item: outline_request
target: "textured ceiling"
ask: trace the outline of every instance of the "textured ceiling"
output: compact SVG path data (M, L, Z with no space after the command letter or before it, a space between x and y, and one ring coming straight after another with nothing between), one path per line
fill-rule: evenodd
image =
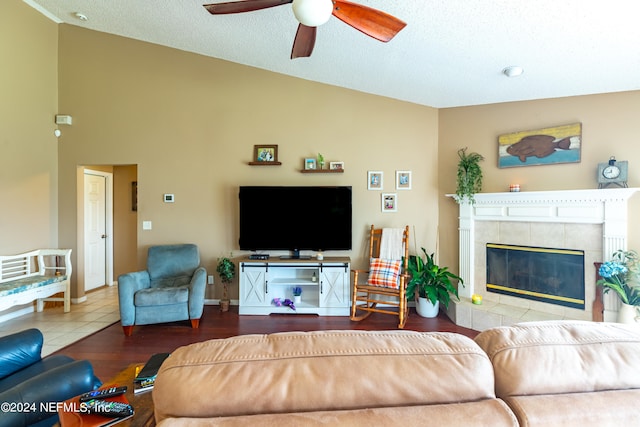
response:
M305 79L439 108L634 90L640 89L640 4L635 0L532 0L528 1L484 0L360 0L356 2L388 13L406 22L407 26L388 44L370 38L333 17L318 29L316 45L311 58L289 59L297 25L290 5L234 15L210 15L201 4L220 2L216 0L23 0L53 20L226 60ZM516 64L524 68L524 75L509 79L501 74L502 68ZM88 21L81 21L74 16L76 11L88 16Z

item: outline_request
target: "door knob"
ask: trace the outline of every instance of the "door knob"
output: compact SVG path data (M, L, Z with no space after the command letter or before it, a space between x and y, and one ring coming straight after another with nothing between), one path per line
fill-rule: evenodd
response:
M106 234L102 234L101 237L103 239L105 239L107 237Z

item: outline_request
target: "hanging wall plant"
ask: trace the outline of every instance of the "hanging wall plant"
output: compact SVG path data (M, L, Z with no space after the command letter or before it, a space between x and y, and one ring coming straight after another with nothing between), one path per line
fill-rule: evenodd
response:
M479 164L480 161L484 160L483 156L475 152L467 153L468 147L458 150L459 161L457 171L457 186L456 193L459 202L466 199L472 204L475 202L474 195L482 190L482 181L483 177L482 170Z

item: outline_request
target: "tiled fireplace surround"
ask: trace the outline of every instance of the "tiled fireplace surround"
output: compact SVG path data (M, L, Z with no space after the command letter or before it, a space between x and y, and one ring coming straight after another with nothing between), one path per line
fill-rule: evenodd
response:
M465 286L459 289L460 301L451 303L446 313L458 325L481 331L496 326L504 326L524 321L564 319L591 320L596 278L594 263L610 259L611 254L618 249L627 249L627 201L639 188L617 188L611 189L506 193L476 193L474 205L467 202L459 203L459 274L463 278ZM495 243L556 248L585 250L585 310L580 310L511 296L488 293L486 289L486 243ZM619 304L617 295L609 294L604 297L604 321L615 321ZM472 294L483 295L483 303L478 305L471 304Z

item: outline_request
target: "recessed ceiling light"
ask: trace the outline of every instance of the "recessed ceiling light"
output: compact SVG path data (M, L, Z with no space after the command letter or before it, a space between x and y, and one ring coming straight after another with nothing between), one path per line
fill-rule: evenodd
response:
M508 66L502 70L502 73L508 77L516 77L521 75L524 73L524 69L522 67L516 66Z
M77 19L78 19L82 21L87 21L88 19L88 17L82 13L78 12L74 13L74 15Z

